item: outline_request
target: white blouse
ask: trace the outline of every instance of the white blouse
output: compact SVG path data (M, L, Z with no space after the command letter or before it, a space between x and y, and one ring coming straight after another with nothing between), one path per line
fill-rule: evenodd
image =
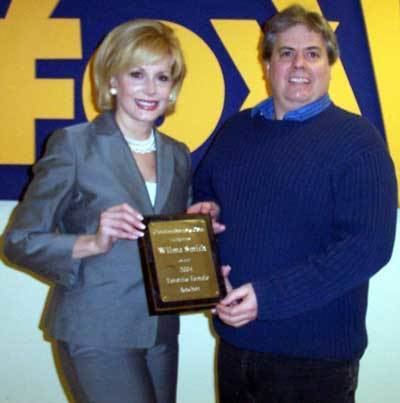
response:
M155 203L156 193L157 184L158 183L154 182L145 181L146 187L151 201L153 208Z

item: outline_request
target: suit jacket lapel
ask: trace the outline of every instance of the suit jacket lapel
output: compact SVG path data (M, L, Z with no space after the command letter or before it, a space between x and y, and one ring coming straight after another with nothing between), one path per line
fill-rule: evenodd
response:
M174 173L174 156L172 147L170 143L166 141L160 133L156 131L156 144L157 150L156 154L157 164L157 190L154 210L156 213L160 213L166 201L167 197L170 192L173 177Z
M143 178L127 144L123 138L122 134L115 122L112 112L105 112L97 117L93 122L102 153L105 155L104 162L109 164L109 168L113 171L118 181L126 190L131 196L133 200L127 200L133 207L138 209L142 214L146 215L153 214L153 210Z

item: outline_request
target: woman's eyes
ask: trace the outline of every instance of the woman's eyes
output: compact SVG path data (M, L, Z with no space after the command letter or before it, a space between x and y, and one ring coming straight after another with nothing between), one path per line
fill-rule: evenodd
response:
M133 78L141 78L143 77L143 73L141 71L135 70L130 72L129 71L129 76Z
M147 75L143 72L139 70L134 70L128 73L131 78L138 79L144 79L146 76ZM157 74L156 79L164 83L169 82L171 79L170 75L163 73L162 73L158 75Z
M160 74L158 77L159 80L163 82L169 82L171 78L170 77L169 75L165 74Z

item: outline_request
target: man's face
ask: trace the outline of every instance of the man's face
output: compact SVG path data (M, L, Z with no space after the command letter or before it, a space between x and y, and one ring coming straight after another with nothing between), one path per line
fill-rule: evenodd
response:
M277 35L271 58L266 64L266 71L270 84L274 101L275 111L277 119L282 119L285 113L303 106L314 101L327 93L329 85L331 68L328 61L328 57L325 42L320 34L310 30L304 25L298 24Z

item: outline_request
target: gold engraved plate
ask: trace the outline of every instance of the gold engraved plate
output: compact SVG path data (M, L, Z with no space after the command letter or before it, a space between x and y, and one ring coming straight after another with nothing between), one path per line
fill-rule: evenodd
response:
M203 309L214 306L226 293L217 261L214 238L210 218L205 215L153 216L145 219L146 228L145 235L139 242L144 278L149 305L149 309L152 314L177 312L188 310Z

